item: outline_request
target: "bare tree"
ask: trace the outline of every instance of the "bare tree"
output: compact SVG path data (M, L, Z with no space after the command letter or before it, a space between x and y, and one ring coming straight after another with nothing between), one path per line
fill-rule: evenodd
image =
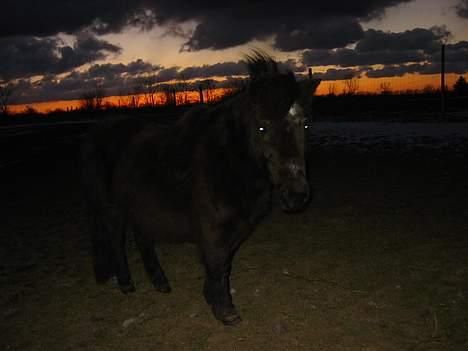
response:
M99 110L103 108L103 101L105 94L105 90L100 87L97 84L94 89L95 90L85 92L81 95L80 104L80 105L82 109L90 111Z
M142 88L141 84L138 84L134 86L132 94L129 97L129 101L128 105L132 108L136 109L136 108L140 107L141 101L141 94Z
M328 95L333 96L337 95L336 94L336 90L337 91L335 83L329 83L328 86Z
M24 110L24 114L33 115L38 114L38 112L34 107L27 105L29 106L26 106Z
M187 103L188 101L188 84L182 81L179 82L174 84L173 85L173 89L175 94L176 104L177 105L183 105Z
M8 115L9 111L9 105L11 102L11 98L14 92L14 85L11 83L4 83L6 84L0 85L0 113L5 116Z
M103 107L103 100L105 96L105 90L97 85L96 84L95 91L95 109L98 110L102 109Z
M86 92L81 95L80 101L80 105L83 110L86 110L91 111L95 109L95 103L94 96L94 92L90 91L92 92Z
M124 89L121 85L118 89L117 93L118 97L118 106L119 108L123 107L127 105L123 100L123 96L125 95Z
M175 105L177 102L175 98L176 98L176 95L174 86L170 84L164 84L160 86L164 97L164 104L167 105Z
M182 104L188 104L188 96L189 84L185 76L183 75L181 75L178 85L178 90L180 93L181 97L180 99Z
M156 99L157 85L156 85L154 77L146 77L141 80L141 89L143 92L144 99L145 101L144 102L146 106L154 108L156 105Z
M214 82L215 81L211 79L207 79L200 82L204 87L205 98L205 102L208 103L212 102L215 100L215 96L213 91L215 87Z
M379 86L379 90L382 95L388 95L392 93L391 87L391 83L389 82L381 82Z
M346 95L355 95L359 89L359 78L357 77L350 77L343 82L344 86L344 91L342 92Z
M436 93L436 89L432 84L428 84L423 87L422 92L424 94L434 94Z

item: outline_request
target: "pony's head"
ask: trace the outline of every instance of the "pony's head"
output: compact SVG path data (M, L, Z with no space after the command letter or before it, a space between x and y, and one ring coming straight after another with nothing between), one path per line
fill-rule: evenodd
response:
M297 83L292 72L281 73L276 62L269 56L262 52L253 50L253 54L246 57L250 75L250 80L248 88L254 107L254 114L251 137L255 152L260 161L265 163L273 183L278 190L282 209L288 212L298 211L306 205L310 196L310 191L306 176L306 162L305 158L306 138L308 126L307 121L312 96L321 81L308 79Z

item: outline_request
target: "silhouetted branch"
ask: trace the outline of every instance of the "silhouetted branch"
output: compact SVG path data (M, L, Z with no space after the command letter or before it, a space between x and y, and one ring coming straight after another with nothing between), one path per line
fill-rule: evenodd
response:
M14 90L14 85L11 83L7 83L5 84L0 86L0 113L5 116L8 115L9 111L9 105L11 101L11 96L13 95L15 88Z

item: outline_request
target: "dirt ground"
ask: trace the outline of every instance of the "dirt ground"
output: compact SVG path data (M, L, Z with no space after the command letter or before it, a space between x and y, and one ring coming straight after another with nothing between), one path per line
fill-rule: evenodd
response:
M196 248L189 244L164 245L159 248L161 261L172 284L172 294L158 294L146 278L140 257L133 242L129 241L129 261L137 289L135 294L125 297L112 282L104 286L96 286L92 274L85 208L78 181L73 147L49 153L47 157L38 155L1 171L0 256L0 350L338 350L378 351L383 350L468 350L468 162L462 150L453 151L449 148L403 151L396 146L390 149L359 151L345 147L324 148L314 145L310 180L316 194L310 206L303 214L287 215L275 209L241 248L234 261L232 277L233 298L244 320L237 327L225 327L215 320L202 297L203 270L199 264Z

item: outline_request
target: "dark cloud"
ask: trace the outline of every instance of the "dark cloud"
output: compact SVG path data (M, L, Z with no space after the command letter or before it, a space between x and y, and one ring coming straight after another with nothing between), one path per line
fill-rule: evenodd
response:
M406 74L436 74L440 73L441 69L440 63L441 59L441 49L439 45L439 48L426 57L425 62L415 63L405 63L389 65L376 69L368 68L366 75L370 78L374 78L389 77L402 76ZM468 72L468 42L463 41L453 44L446 44L445 53L445 72L461 74Z
M363 37L364 32L361 26L358 22L356 18L345 17L343 18L334 18L318 19L309 25L305 25L301 28L293 29L294 30L285 28L277 33L274 44L277 49L284 51L293 51L307 48L324 49L340 48L355 42Z
M437 74L441 71L440 64L434 63L423 63L421 64L393 65L388 66L378 69L371 69L365 74L370 78L393 77L398 77L402 76L406 74ZM468 70L468 66L467 63L457 62L450 62L446 64L445 70L447 73L465 74Z
M205 49L221 49L238 45L244 44L254 39L263 39L269 36L275 37L275 47L281 50L288 51L309 48L332 48L341 47L354 42L362 37L363 31L358 21L379 15L387 8L408 1L365 1L353 2L320 0L312 2L304 1L285 2L272 4L264 1L246 3L232 7L228 6L214 9L210 12L204 13L195 11L195 19L200 22L191 36L184 45L185 50L194 51Z
M215 17L202 22L196 26L195 30L191 36L181 48L185 51L198 51L204 49L209 49L218 50L236 46L246 43L254 39L265 39L272 31L268 23L261 21L254 21L247 19L237 19L230 17Z
M323 73L314 73L314 77L322 79L324 81L329 81L349 79L355 77L361 77L364 75L370 78L397 77L400 77L406 74L420 74L424 75L431 74L440 74L440 63L414 63L412 64L406 64L388 65L378 68L367 67L336 69L332 68ZM465 62L448 62L446 65L446 73L452 73L463 74L468 71L468 64Z
M32 1L4 0L1 7L4 16L0 22L0 78L6 79L23 78L38 75L63 73L89 63L104 59L110 54L120 53L120 48L98 38L94 35L123 31L128 26L136 26L146 30L157 24L172 28L172 33L180 33L180 25L189 20L195 23L194 31L186 35L182 50L195 51L206 49L219 50L247 43L254 39L262 40L271 38L275 47L280 50L291 51L310 48L315 49L339 48L362 39L364 33L358 21L382 15L387 8L412 0L366 0L355 2L340 0L297 1L272 3L266 0L254 1L241 0L227 4L218 0L199 2L180 0L136 0L132 1L88 0L75 1L69 0L54 0ZM68 47L57 38L57 33L68 33L76 36L76 44ZM99 67L109 75L113 69L118 74L123 66ZM198 72L185 71L188 76L202 74L206 68L197 68ZM161 80L175 71L160 71ZM229 72L228 67L218 66L209 69L225 69ZM206 72L207 77L213 73Z
M355 50L362 53L366 52L385 51L385 50L394 51L423 50L426 52L430 52L439 49L442 40L447 38L452 34L446 29L448 28L441 26L443 27L433 27L429 29L417 28L396 33L390 32L386 32L379 30L370 29L366 31L364 36L356 45Z
M468 66L468 41L462 41L452 44L445 44L445 57L446 63L451 63L455 62L464 63ZM430 56L429 60L432 62L440 62L441 58L441 47L439 47L438 50L433 52Z
M289 60L279 62L279 69L285 71L299 72L303 72L308 69L307 68L302 62L294 59L287 59Z
M164 82L173 80L177 78L179 73L180 67L174 66L173 67L165 68L161 69L156 76L156 81L159 82Z
M332 68L325 71L327 72L321 73L314 73L314 78L318 78L323 80L326 81L343 80L352 78L357 77L359 77L363 71L362 69L353 69L349 68L345 69L336 69Z
M326 66L333 65L345 68L329 70L319 78L326 80L334 80L343 78L337 78L353 72L358 73L367 72L366 75L371 78L402 76L409 73L428 74L440 73L441 48L442 44L452 34L444 27L434 27L429 29L418 28L400 33L393 33L370 29L365 32L364 36L356 45L354 49L344 48L333 50L318 49L304 51L302 57L304 64L310 66ZM446 72L462 74L468 72L468 42L462 41L445 45ZM365 66L382 65L385 67L374 69ZM354 68L349 71L349 67L359 67L359 69Z
M303 53L303 62L307 65L311 66L318 65L335 65L343 67L348 67L379 64L388 65L400 64L414 62L422 62L433 59L440 50L441 44L451 33L444 27L434 27L429 29L418 28L398 33L386 32L370 29L365 32L363 38L357 42L354 49L346 48L342 48L334 50L324 50L316 49L308 50Z
M40 38L32 37L26 37L6 38L0 39L0 78L5 79L11 79L30 76L62 73L92 62L106 58L108 55L120 53L121 48L105 41L97 39L95 36L88 33L81 33L76 36L76 40L73 46L64 45L62 41L55 37Z
M287 51L305 48L324 48L341 47L357 40L362 33L358 20L380 16L387 8L412 0L364 0L360 1L326 0L311 1L301 0L291 2L249 1L243 0L227 3L218 0L198 1L172 0L136 0L132 1L88 0L75 1L69 0L53 0L33 1L3 0L2 12L9 15L3 17L0 23L0 36L49 36L60 32L71 33L87 28L99 34L121 31L125 26L133 25L148 29L156 23L174 26L190 19L198 24L183 48L194 51L204 49L221 49L247 43L253 39L259 39L277 35L276 46Z
M436 74L441 72L441 46L437 50L428 55L426 62L410 64L402 64L386 66L380 69L370 70L367 74L368 77L374 78L383 77L402 76L406 74L416 73L421 74ZM468 41L462 41L454 44L446 44L445 51L445 72L461 74L468 72Z
M457 15L462 18L468 19L468 0L459 0L458 3L455 8L456 10Z
M410 64L408 65L391 65L378 69L370 69L365 75L370 78L395 77L400 77L406 74L413 73L428 74L437 73L439 68L431 64Z
M28 0L3 0L1 5L3 15L0 24L0 36L51 36L61 32L74 33L86 27L90 27L98 33L118 32L127 24L144 20L144 13L142 9L143 1L138 1L83 0L78 1L68 0L44 0L40 1Z
M139 59L126 64L96 64L91 66L87 71L88 77L93 78L109 78L114 77L118 75L125 74L134 75L146 73L146 74L153 73L162 69L162 66L158 65L154 65Z
M79 99L84 92L95 89L97 85L105 91L107 95L119 95L131 93L135 91L143 91L145 84L159 84L182 79L190 80L189 85L194 87L206 80L215 76L226 77L224 81L212 81L212 86L227 87L237 86L244 80L242 76L247 74L247 68L244 61L219 63L211 65L194 66L182 68L176 66L167 68L140 60L136 60L127 64L95 64L82 72L74 71L66 75L47 74L41 79L33 81L26 79L20 80L16 83L21 85L15 90L19 92L16 103L27 103L51 100L74 99ZM293 59L278 63L281 70L303 71L307 68Z
M195 66L185 68L178 73L179 77L187 79L200 78L206 78L216 76L225 76L242 75L247 74L247 71L245 63L241 61L237 62L229 62L219 63L211 65Z
M441 68L441 49L439 46L438 50L433 52L428 58L427 63L413 64L404 64L389 66L376 70L369 71L367 75L370 77L399 76L410 73L429 74L435 74L440 72ZM446 44L445 51L445 73L451 73L463 74L468 72L468 41L462 41L454 44Z
M407 62L419 62L424 61L426 57L423 52L417 50L397 51L385 50L361 53L353 49L338 49L329 51L317 50L308 50L303 53L303 62L309 66L313 66L334 65L344 67L350 67L364 65L387 64L393 64Z
M195 66L188 67L177 71L173 71L173 79L182 79L207 78L216 76L220 77L246 75L248 74L247 66L245 61L241 60L236 62L226 62L209 65ZM280 70L296 72L301 72L306 70L306 66L296 60L290 59L279 63Z

